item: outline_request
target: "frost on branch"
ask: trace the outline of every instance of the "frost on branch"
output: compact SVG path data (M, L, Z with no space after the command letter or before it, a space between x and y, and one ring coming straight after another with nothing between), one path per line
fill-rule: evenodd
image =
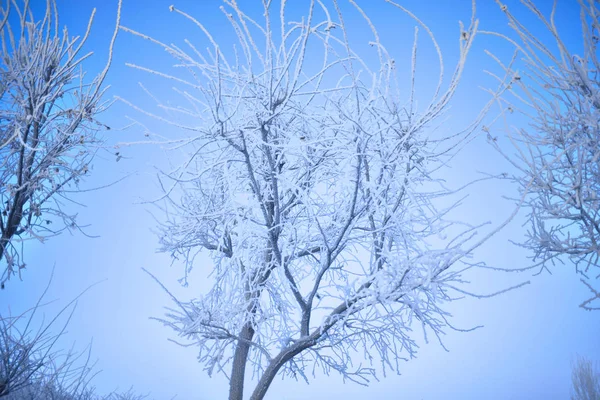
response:
M106 127L96 120L96 116L107 108L107 103L100 101L105 89L100 89L109 67L117 29L111 39L109 59L105 69L89 83L85 83L82 63L91 53L82 55L81 50L89 35L94 15L89 20L87 31L81 40L69 36L66 27L60 31L56 6L53 1L48 0L45 14L42 20L36 20L27 5L20 8L19 1L0 1L0 39L2 47L0 78L0 262L7 264L0 269L0 283L3 287L6 281L25 267L22 253L25 239L37 239L41 241L66 229L80 229L75 216L66 211L64 200L68 200L69 194L78 191L80 181L89 174L92 159L102 144L97 131ZM19 24L13 29L15 20Z
M505 97L503 104L509 112L518 109L531 119L529 127L508 134L517 151L514 157L497 143L493 144L518 170L512 177L525 197L525 206L529 211L529 228L526 241L519 244L533 252L534 267L546 268L550 264L567 260L573 263L577 272L592 295L579 306L590 311L600 309L600 294L595 283L600 276L600 95L598 49L600 23L598 3L590 0L580 0L584 53L579 55L570 52L554 22L556 3L549 19L530 1L522 1L539 19L555 39L555 43L544 44L532 34L532 28L524 26L511 13L506 12L510 25L518 36L518 41L512 41L525 63L526 73L519 73L514 61L503 69L513 77L513 93L520 103L520 107L510 104Z
M475 228L445 220L444 215L455 207L440 210L438 199L448 194L435 175L469 138L482 115L465 130L451 136L435 136L432 124L450 104L478 27L473 17L470 27L459 26L460 59L445 87L443 83L443 59L431 32L416 17L392 1L388 6L407 12L430 37L439 56L441 71L434 97L424 108L417 109L415 90L418 32L415 28L407 95L399 90L397 65L380 41L376 29L357 4L354 11L361 14L375 37L369 63L352 49L339 5L334 1L332 11L319 2L311 2L308 12L300 22L288 22L284 0L279 7L266 2L262 25L240 10L235 1L227 1L223 11L240 39L232 54L226 54L199 21L174 7L174 11L198 26L211 45L205 53L186 40L187 51L127 28L122 29L159 45L190 73L189 80L134 64L130 66L173 81L188 107L158 106L168 112L180 114L189 124L167 119L143 109L142 113L188 131L190 136L172 145L188 142L189 158L175 170L162 175L168 218L161 232L161 249L184 261L189 271L199 253L206 252L213 258L212 289L187 303L173 298L176 305L162 321L199 348L199 357L209 373L224 372L230 379L230 399L241 399L246 369L259 380L251 399L262 399L277 373L306 379L317 370L338 372L346 378L365 385L374 373L376 361L383 370L398 370L398 360L415 355L416 345L410 334L415 326L440 338L450 315L442 308L461 281L460 261L482 242L472 242ZM364 355L370 365L353 364L352 356ZM450 235L443 245L433 246L434 238Z

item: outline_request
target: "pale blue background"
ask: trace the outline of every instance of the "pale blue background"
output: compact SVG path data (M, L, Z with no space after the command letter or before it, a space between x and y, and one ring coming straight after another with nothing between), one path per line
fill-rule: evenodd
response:
M185 300L202 290L211 263L206 259L197 265L187 289L178 287L177 280L184 272L178 264L171 267L168 255L156 253L157 239L150 230L156 226L147 210L153 208L135 203L158 195L153 165L167 165L163 153L157 147L143 146L118 149L126 157L117 163L109 153L97 160L87 187L101 186L135 170L136 175L107 189L76 196L88 208L78 208L80 222L92 224L86 232L101 237L93 240L78 234L53 238L43 245L33 242L27 247L25 281L11 280L0 294L0 308L18 311L33 304L47 282L54 263L57 269L47 298L61 300L45 310L49 316L58 305L67 303L90 284L104 280L81 299L64 341L65 347L75 340L82 349L91 338L101 373L95 381L100 391L133 387L158 399L167 399L178 393L178 399L226 399L227 383L223 376L209 378L195 360L196 349L179 347L165 340L173 334L148 316L161 316L163 306L170 305L168 296L140 269L146 267ZM587 294L568 264L548 274L532 278L530 274L477 273L470 276L473 282L469 289L478 293L488 293L531 278L531 285L495 298L482 300L468 299L452 303L453 323L461 328L484 324L485 328L469 333L448 332L444 343L451 352L446 352L434 341L425 345L417 328L414 334L423 345L417 358L401 365L401 376L391 375L367 388L345 383L337 376L315 378L311 383L275 380L268 399L342 398L347 399L567 399L570 391L570 363L577 352L600 361L600 313L586 313L577 307ZM161 49L121 31L108 81L112 86L107 96L119 95L147 108L152 106L137 84L140 80L163 98L170 98L169 84L124 66L125 61L165 69L173 62ZM442 129L452 130L473 117L488 97L479 87L493 84L481 71L497 67L482 51L488 49L507 59L511 51L502 41L482 36L477 38L459 91ZM172 0L124 0L122 24L152 35L164 42L182 43L186 37L202 47L208 45L197 29L181 17L167 11ZM105 60L117 4L115 0L58 0L61 24L66 24L72 34L83 34L92 7L98 7L97 18L87 48L95 51L94 57L85 65L90 74L98 72ZM458 20L470 20L470 1L464 0L401 1L428 24L437 36L446 58L448 75L453 70L458 50ZM361 2L381 31L382 40L407 72L414 22L393 7L378 0ZM509 184L487 183L475 187L458 216L473 222L491 220L495 225L503 221L513 207L500 196L514 194ZM476 176L474 169L500 173L506 166L481 137L469 146L446 173L449 182L457 184ZM526 253L506 241L523 237L519 219L481 248L474 257L494 266L510 268L527 265ZM175 6L192 14L206 24L226 50L232 42L232 32L218 8L218 0L176 1ZM577 1L560 1L559 28L575 52L580 50ZM428 41L422 40L420 68L421 97L426 100L433 82L437 81L437 63ZM493 0L479 0L478 11L482 29L507 31L506 20ZM124 115L141 118L137 112L118 102L102 118L113 129L127 125ZM342 1L348 25L355 24L354 39L367 49L368 31L356 12ZM106 134L109 143L144 140L139 130L112 130ZM507 5L526 21L531 17L514 0ZM290 0L290 13L300 12L307 2ZM240 1L242 7L257 7L259 0ZM33 5L38 14L45 2L34 0ZM157 133L176 135L155 124ZM551 1L537 1L547 11Z

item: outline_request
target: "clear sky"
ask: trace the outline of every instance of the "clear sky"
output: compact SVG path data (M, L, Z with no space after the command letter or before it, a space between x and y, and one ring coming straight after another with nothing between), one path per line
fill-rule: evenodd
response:
M141 203L158 195L155 166L165 166L169 163L161 149L151 146L120 147L124 158L119 161L109 152L98 158L86 187L102 186L130 173L135 174L106 189L81 194L75 198L88 207L76 207L80 222L90 225L86 232L99 238L66 233L43 244L28 242L23 283L13 278L0 293L0 308L4 311L9 304L13 312L32 306L48 281L53 264L56 268L48 298L61 300L45 309L49 316L57 306L67 303L90 284L102 281L81 298L63 344L84 347L93 337L93 350L102 371L94 381L100 391L133 388L156 399L167 399L178 393L178 399L207 400L227 398L228 386L224 376L208 377L196 360L196 349L180 347L166 340L174 336L171 331L148 317L163 315L162 307L172 305L167 295L141 270L146 267L183 300L205 289L211 262L206 257L199 260L186 289L176 282L183 274L182 266L156 251L158 244L150 211L161 215L157 208ZM587 294L569 263L534 278L530 273L509 274L496 272L472 273L469 290L483 295L529 279L532 284L491 299L465 299L450 304L453 325L465 328L484 324L484 328L466 334L449 330L444 340L448 353L435 340L426 345L418 329L413 333L421 347L417 358L401 365L401 376L391 375L366 387L343 382L339 376L317 376L308 386L303 382L276 379L267 398L293 400L335 397L347 399L568 399L570 383L570 363L577 353L600 361L600 313L585 312L577 307ZM167 10L171 3L205 23L226 50L233 42L232 30L219 10L219 0L123 0L122 24L167 42L182 43L185 38L206 47L206 40L191 23ZM143 107L152 105L136 82L142 82L161 98L171 99L170 84L125 66L126 61L162 69L174 63L162 49L122 31L116 43L113 67L106 80L112 85L107 97L121 96ZM476 39L461 87L441 129L451 132L472 119L488 97L478 86L491 86L492 82L482 71L498 67L483 53L486 48L507 59L512 51L503 41L482 35ZM92 8L99 9L87 48L96 52L84 67L93 75L104 66L118 1L114 0L57 0L61 24L67 25L71 34L83 34ZM470 20L470 0L399 1L428 24L440 42L450 72L458 55L459 20ZM381 0L359 1L380 30L382 41L408 75L409 57L415 22ZM501 196L515 194L511 185L490 182L475 186L458 215L472 222L492 221L492 227L502 222L513 209ZM445 174L449 182L457 185L477 176L476 171L500 172L508 168L482 136L470 144ZM476 252L475 258L497 267L514 268L528 265L527 254L507 241L523 239L522 217L515 221ZM114 129L106 133L108 144L145 140L139 129L118 130L129 123L126 117L143 118L123 103L116 103L101 119ZM573 51L581 49L577 0L559 0L558 26ZM437 64L425 35L417 85L420 95L426 100L433 81L437 80ZM508 32L505 18L493 0L477 0L480 29ZM342 0L357 45L367 48L368 30L361 18ZM516 1L506 1L510 8L535 30L541 28ZM304 0L289 0L292 13L299 13L308 3ZM179 135L156 123L152 130L170 138ZM261 5L258 0L239 0L244 10ZM39 13L46 1L32 0L33 8ZM548 11L550 0L538 0L539 6Z

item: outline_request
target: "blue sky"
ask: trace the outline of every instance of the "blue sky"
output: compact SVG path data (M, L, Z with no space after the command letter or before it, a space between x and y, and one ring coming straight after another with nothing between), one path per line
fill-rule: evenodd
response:
M0 307L19 311L33 304L47 283L53 266L57 266L47 298L61 300L45 309L48 315L93 283L103 281L82 296L64 341L65 347L75 341L81 349L93 338L93 351L103 372L94 380L100 391L131 387L156 399L214 399L225 398L228 390L224 376L209 378L196 361L196 349L180 347L166 340L173 334L148 317L163 315L162 307L171 305L168 297L141 269L146 268L184 300L205 289L211 261L201 258L186 289L176 283L183 274L182 265L172 264L168 255L155 252L158 246L151 212L157 209L141 203L158 195L155 167L169 164L162 150L153 146L120 147L124 158L118 162L109 152L97 159L87 187L101 186L133 173L129 178L103 190L80 194L75 198L87 206L77 208L80 222L90 224L86 232L99 238L66 233L43 244L28 242L23 283L12 279L0 294ZM578 353L600 361L600 316L577 308L587 294L568 263L534 278L530 273L472 273L470 291L486 294L529 279L532 284L491 299L464 299L450 305L455 327L485 326L469 334L448 330L444 341L449 353L433 341L426 345L417 329L414 335L421 347L417 358L401 365L401 376L391 375L367 388L343 383L339 376L319 376L308 385L303 382L276 379L267 398L294 400L335 396L347 399L568 399L570 380L570 362ZM153 93L170 99L170 84L125 66L126 61L166 70L173 62L161 49L122 31L116 43L113 67L106 80L112 85L107 97L120 96L142 106L152 106L136 82L142 81ZM488 96L478 87L493 84L482 70L497 68L482 50L487 49L506 59L512 51L502 40L481 36L476 39L460 88L441 131L456 129L474 117ZM184 37L203 45L207 44L194 25L167 10L173 0L123 0L122 24L167 42L183 43ZM61 24L67 25L71 34L83 34L91 9L97 7L97 16L87 48L96 53L84 67L93 75L103 68L118 3L114 0L57 0ZM400 1L430 26L440 43L450 72L458 55L458 20L470 20L470 0ZM359 1L379 29L383 42L406 68L415 22L381 0ZM511 186L504 183L488 182L473 188L458 216L472 221L500 223L512 212L512 204L500 197L513 194ZM449 183L459 184L477 176L476 171L501 172L508 167L481 137L472 142L445 173ZM476 252L475 258L494 266L510 268L528 265L527 254L507 241L524 237L520 217ZM203 21L226 50L233 41L232 32L218 8L219 0L175 1L174 5ZM140 130L118 130L129 123L125 116L142 117L123 103L116 103L101 119L113 129L105 134L109 144L144 140ZM574 51L580 50L577 1L560 0L557 25ZM437 78L437 66L431 46L424 40L417 85L424 100ZM508 32L506 20L493 0L478 0L480 29ZM352 39L366 49L367 27L344 1L348 25L356 24ZM516 1L506 1L512 11L532 23L533 30L541 28ZM290 1L291 13L300 13L308 3L302 0ZM168 137L178 135L157 123L152 129ZM239 1L245 10L261 5L257 0ZM551 1L541 0L537 3L547 12ZM34 10L40 10L45 2L33 0Z

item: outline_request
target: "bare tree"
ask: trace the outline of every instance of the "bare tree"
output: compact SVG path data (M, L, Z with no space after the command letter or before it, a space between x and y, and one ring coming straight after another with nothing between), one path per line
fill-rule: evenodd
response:
M530 0L521 1L549 32L556 43L545 44L532 32L533 26L526 26L514 17L507 6L498 2L508 19L511 27L518 36L516 41L503 36L515 45L519 55L503 68L513 79L511 91L517 101L510 101L506 96L501 103L506 113L521 111L529 120L528 128L511 129L507 126L508 137L517 150L514 156L495 139L490 142L516 167L517 172L508 178L516 182L526 198L524 205L529 211L529 228L526 241L520 245L532 251L534 264L531 268L545 269L548 265L568 259L593 295L579 306L587 310L600 310L593 302L600 299L600 292L591 285L600 275L600 107L598 46L600 24L598 2L591 0L580 0L584 53L580 55L572 54L553 21L558 9L555 1L549 18ZM517 70L518 60L521 56L525 66L523 71Z
M134 67L174 81L187 107L158 104L172 119L125 102L149 116L190 132L187 138L170 142L179 151L190 149L184 163L162 177L168 220L162 227L161 249L184 261L188 273L201 251L210 254L214 263L212 289L197 299L183 302L173 297L176 306L162 321L198 348L208 373L223 372L230 378L229 400L242 400L247 370L259 380L249 398L262 400L277 373L307 380L310 371L339 372L346 379L365 385L375 373L374 360L380 359L382 369L396 371L405 354L414 358L417 346L410 332L417 325L438 338L450 324L443 305L457 294L471 294L460 288L466 266L460 262L487 238L474 239L477 227L445 218L458 204L439 206L439 200L450 194L437 174L471 137L488 106L464 132L436 135L432 125L446 109L455 92L478 27L474 12L469 27L460 26L458 63L445 87L442 53L429 28L400 5L388 0L386 6L407 12L432 41L439 57L440 73L433 99L423 108L417 108L415 90L418 32L415 28L406 98L402 97L397 65L380 40L375 26L359 6L351 2L373 33L371 61L365 61L351 46L341 9L335 0L331 12L321 1L307 1L308 12L300 22L286 19L286 2L263 1L265 22L261 24L239 8L236 0L226 0L223 10L239 40L239 47L228 56L201 22L175 7L169 8L197 26L207 38L211 48L204 54L186 39L189 52L125 27L121 29L158 44L191 75L183 77L130 63ZM365 357L370 365L353 365L353 357Z
M112 57L112 51L118 30L112 36L107 64L103 71L89 83L85 83L82 62L92 54L80 54L89 35L95 11L91 15L84 38L70 36L66 28L60 31L55 0L47 0L45 14L41 21L35 19L26 0L22 6L15 0L7 0L0 3L0 37L2 44L0 79L0 260L7 264L0 275L1 285L24 268L23 252L24 240L33 238L41 241L66 229L79 229L75 214L68 213L64 207L64 201L69 199L70 194L78 191L80 181L90 170L93 157L103 144L98 132L104 125L96 120L97 115L109 105L101 100L106 88L102 88ZM10 23L18 20L18 27L14 30ZM120 19L120 1L116 25Z
M572 367L572 389L571 400L600 400L600 370L592 362L592 361L582 356L578 356Z

